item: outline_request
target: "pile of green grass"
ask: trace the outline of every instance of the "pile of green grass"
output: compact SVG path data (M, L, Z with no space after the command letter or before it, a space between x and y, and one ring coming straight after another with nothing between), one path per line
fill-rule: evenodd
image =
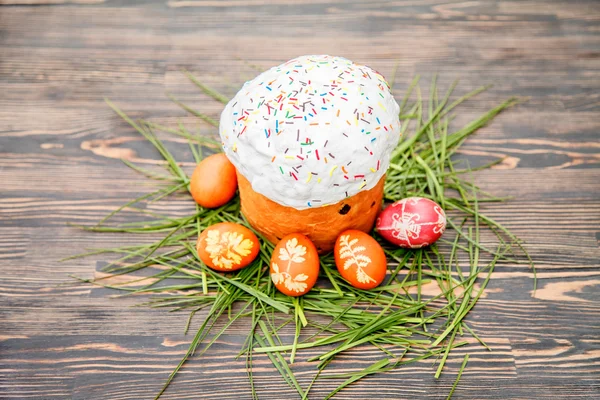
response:
M392 201L411 196L426 197L438 202L448 213L448 230L439 242L425 249L410 250L393 247L374 234L388 256L388 275L381 287L368 291L355 289L340 276L330 255L321 258L321 279L313 290L300 298L285 297L275 289L268 272L273 245L261 238L261 253L249 267L231 274L215 273L200 261L195 250L195 242L199 234L210 225L225 221L240 223L251 228L240 213L239 197L218 209L205 209L196 205L196 212L179 218L144 211L139 205L187 192L190 180L171 153L154 133L160 131L186 138L197 163L202 159L204 150L214 151L220 147L218 141L191 133L181 124L175 129L142 120L134 121L108 100L109 106L150 142L166 162L166 173L157 173L125 161L128 166L156 181L156 190L123 205L93 226L82 227L88 231L161 235L154 243L95 250L75 257L114 253L119 257L105 269L107 275L95 280L79 280L135 294L144 293L157 295L144 305L189 313L186 333L193 315L203 309L204 321L194 335L187 352L156 397L160 397L189 358L204 354L235 321L246 319L250 329L238 356L245 358L252 395L257 398L252 365L257 354L265 353L288 385L296 390L301 398L306 399L316 379L338 379L340 383L327 397L331 397L348 385L366 376L388 371L431 358L437 363L435 378L440 377L451 350L467 344L465 337L471 336L490 349L465 320L483 293L497 263L532 263L518 238L504 227L480 212L481 203L503 201L479 189L470 179L473 170L454 155L468 137L504 110L518 103L518 99L512 97L454 132L449 129L455 107L486 89L482 87L451 102L454 85L441 97L433 79L429 99L423 99L416 77L401 102L400 118L403 122L403 140L393 152L385 186L385 200ZM366 368L343 374L329 371L330 363L343 353L363 346L373 346L379 353L378 359ZM313 381L306 387L301 387L291 368L298 353L310 348L316 370ZM144 220L116 225L109 223L112 216L124 211L142 214ZM228 99L186 73L203 92L225 104ZM216 127L217 121L173 99L184 109ZM295 328L294 339L286 344L280 332L291 323ZM433 282L439 287L439 295L427 296L422 293L422 286ZM480 237L483 230L490 230L497 240L482 244ZM452 395L468 360L467 353L448 398ZM117 276L131 277L128 282L110 285L110 278ZM132 274L143 269L151 271L151 276L137 277Z

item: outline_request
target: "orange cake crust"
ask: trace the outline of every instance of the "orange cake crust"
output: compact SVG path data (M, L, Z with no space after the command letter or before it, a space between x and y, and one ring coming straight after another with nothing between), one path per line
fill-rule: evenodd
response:
M238 172L238 182L241 201L241 211L251 225L270 242L275 244L286 235L293 233L300 233L309 237L314 243L319 253L323 254L332 250L339 234L345 230L352 229L368 232L372 229L377 215L381 208L385 178L385 174L372 189L360 192L335 204L301 210L281 205L254 191L249 181Z

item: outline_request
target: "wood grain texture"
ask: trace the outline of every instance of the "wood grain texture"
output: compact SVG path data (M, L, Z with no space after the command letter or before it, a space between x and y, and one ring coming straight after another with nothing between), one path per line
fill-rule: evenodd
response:
M436 72L443 88L458 78L463 92L491 83L494 87L464 107L455 122L457 126L514 94L530 100L502 115L466 143L460 155L474 165L505 156L504 162L475 176L477 184L499 196L514 196L510 203L486 205L484 211L524 239L538 269L540 280L536 297L532 299L532 274L524 265L503 265L497 269L485 295L468 321L493 349L492 353L475 344L457 350L449 359L448 372L435 381L431 362L367 378L341 392L336 398L446 398L465 351L472 357L454 396L463 399L600 398L600 73L600 4L596 1L481 1L203 0L104 0L0 0L0 399L151 399L185 352L190 338L182 335L187 315L134 307L142 297L112 298L113 291L65 284L69 274L93 277L109 257L57 262L84 249L139 242L151 238L91 234L67 227L66 222L91 223L128 199L150 190L146 180L122 165L120 157L157 167L158 154L102 102L106 96L131 115L171 125L180 120L191 129L214 135L215 129L189 116L166 98L168 92L216 119L222 107L193 87L181 73L184 68L227 95L233 95L242 82L256 75L255 65L262 69L304 53L331 53L366 63L388 76L398 62L398 77L393 91L401 95L416 73L427 83ZM168 399L250 398L244 362L234 360L248 327L239 322L202 357L192 359L163 398ZM260 399L296 398L265 356L257 356L255 370ZM355 370L370 363L376 352L366 347L340 357L339 370ZM193 166L191 153L180 139L163 137L189 171ZM183 198L153 205L149 208L184 215L193 209ZM306 386L315 372L303 352L294 367L301 385ZM321 399L340 382L323 379L317 383L310 398Z

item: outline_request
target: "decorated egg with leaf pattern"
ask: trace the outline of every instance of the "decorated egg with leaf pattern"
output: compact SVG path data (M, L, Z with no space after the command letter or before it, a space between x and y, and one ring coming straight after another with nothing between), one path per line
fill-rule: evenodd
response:
M358 230L348 230L341 233L336 240L334 251L336 267L341 275L345 279L353 286L360 289L371 289L376 287L384 280L387 269L387 262L385 254L382 248L376 240L368 234Z
M446 217L442 208L435 202L427 198L415 197L410 197L398 201L390 205L381 212L377 219L376 228L380 235L390 242L404 248L421 248L432 244L438 240L446 229Z
M247 266L255 259L258 254L260 248L260 244L255 234L249 229L242 225L234 223L222 222L211 226L205 229L200 235L197 242L197 250L199 258L208 266L212 269L223 272L228 272L238 270Z
M300 296L310 291L316 282L319 273L320 265L319 257L316 247L310 239L304 235L297 233L293 233L282 238L276 246L271 257L270 274L272 280L279 291L289 296Z

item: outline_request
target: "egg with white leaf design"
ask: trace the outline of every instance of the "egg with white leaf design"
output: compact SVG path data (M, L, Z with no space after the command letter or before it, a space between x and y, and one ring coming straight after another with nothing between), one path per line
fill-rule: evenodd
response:
M199 258L209 267L214 270L224 272L232 272L248 266L257 256L260 248L260 244L255 234L249 229L239 224L227 222L223 222L211 226L204 230L199 236L196 246Z
M293 233L282 238L276 246L271 257L270 274L272 281L279 291L289 296L300 296L310 291L316 282L319 273L320 263L318 253L316 248L312 241L307 237L301 234Z
M410 197L398 201L390 205L381 212L377 219L376 228L380 235L390 242L404 248L421 248L432 244L438 240L446 229L446 217L444 212L440 205L430 199L418 197Z
M336 241L334 251L336 267L344 279L345 279L353 286L360 289L372 289L378 286L385 278L387 269L387 262L385 254L378 242L371 236L361 231L355 230L348 230L341 233Z

